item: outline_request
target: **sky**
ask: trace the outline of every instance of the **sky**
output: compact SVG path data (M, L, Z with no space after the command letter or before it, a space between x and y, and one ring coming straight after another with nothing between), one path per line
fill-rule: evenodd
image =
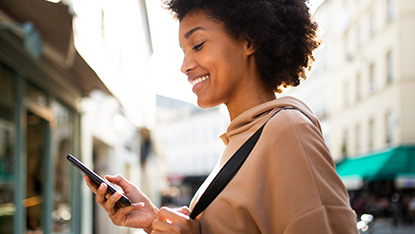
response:
M146 2L148 11L150 27L153 45L153 54L149 62L149 69L148 74L153 90L157 94L196 104L196 97L191 90L191 86L187 81L186 76L180 72L180 69L183 58L183 53L179 46L178 35L178 28L179 24L175 21L170 13L166 10L161 8L161 4L160 1L148 0ZM315 10L324 0L310 0L311 12L314 12Z

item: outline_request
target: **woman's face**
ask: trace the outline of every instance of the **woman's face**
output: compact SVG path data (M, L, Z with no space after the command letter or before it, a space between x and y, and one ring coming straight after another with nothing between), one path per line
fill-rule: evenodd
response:
M203 11L189 12L182 20L179 29L179 38L180 44L184 52L184 59L181 69L183 73L187 75L189 83L192 85L192 91L198 96L198 106L205 108L210 108L224 103L229 106L230 103L241 101L241 95L247 96L246 82L252 82L252 59L249 59L250 55L254 52L247 42L231 38L225 31L223 26L220 22L211 20Z

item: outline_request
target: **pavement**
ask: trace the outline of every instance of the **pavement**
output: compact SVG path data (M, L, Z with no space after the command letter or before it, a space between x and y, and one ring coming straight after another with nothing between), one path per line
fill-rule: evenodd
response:
M412 225L408 224L403 224L399 223L395 225L391 219L376 219L369 225L369 229L365 231L360 231L361 234L415 234L415 224Z

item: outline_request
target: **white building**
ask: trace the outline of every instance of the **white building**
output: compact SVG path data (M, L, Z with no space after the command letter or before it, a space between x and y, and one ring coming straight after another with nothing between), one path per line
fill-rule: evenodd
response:
M415 70L410 61L415 61L415 45L412 41L415 37L415 16L414 12L415 2L406 0L391 0L373 1L326 1L321 7L329 6L334 17L327 32L332 38L328 56L334 60L330 68L333 80L331 88L332 92L330 108L330 117L332 129L330 139L330 147L335 158L339 158L342 152L348 155L359 155L382 151L389 147L415 144L415 109L412 102L415 98ZM336 32L335 28L340 28L340 31Z
M368 0L364 1L342 0L326 0L317 10L314 16L319 25L323 40L323 45L316 53L316 64L309 80L294 91L293 95L302 97L327 124L325 135L328 146L335 161L339 162L347 158L346 164L356 163L354 172L347 164L338 165L338 171L340 175L349 176L356 175L374 180L382 179L393 180L400 173L414 173L414 167L404 167L414 155L413 150L415 143L415 107L413 103L415 99L415 68L412 64L415 59L415 1L409 0ZM366 169L369 165L358 164L362 158L374 160L367 163L374 167L370 173ZM396 170L389 169L381 171L381 167L394 164L396 160ZM398 156L402 162L397 163ZM389 170L389 174L381 174ZM384 164L380 158L384 158Z
M92 1L72 0L71 4L74 14L74 43L76 48L108 88L112 95L108 95L102 92L92 92L88 97L83 99L82 106L83 115L82 122L82 158L85 163L95 169L100 175L115 174L120 174L135 184L152 199L155 204L159 204L158 181L158 167L153 165L158 163L151 156L146 166L141 165L141 147L142 141L141 128L147 128L154 124L154 113L155 97L149 87L147 76L148 61L153 52L145 0L137 1L133 0L115 1L96 0ZM83 196L83 217L82 233L134 233L130 229L118 227L113 224L104 209L97 205L92 198L91 192L85 185L82 190ZM151 181L146 180L151 177Z
M197 187L197 183L203 182L203 179L208 175L215 165L225 146L218 136L225 131L229 121L229 117L221 111L222 107L210 109L200 109L192 104L162 96L157 96L157 125L154 136L158 157L162 157L165 164L166 177L169 182L166 186L172 185L176 186L180 186L184 180L195 177L199 178L201 181L195 181L194 185L186 196L193 196L194 191Z

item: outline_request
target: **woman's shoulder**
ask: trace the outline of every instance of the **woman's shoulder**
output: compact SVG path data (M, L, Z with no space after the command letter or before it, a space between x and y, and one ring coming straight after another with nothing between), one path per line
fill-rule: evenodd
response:
M288 106L275 110L271 118L267 121L266 127L273 129L274 131L279 130L283 131L289 128L295 127L308 126L320 128L319 122L317 118L311 113L294 107Z
M314 142L316 140L324 145L324 140L321 129L319 121L312 113L303 110L298 108L288 107L274 111L277 113L269 119L264 128L261 136L264 141L265 138L267 143L280 146L289 145L293 145L296 141L298 145L299 144L309 144L306 142ZM309 141L312 137L314 140L313 141Z

